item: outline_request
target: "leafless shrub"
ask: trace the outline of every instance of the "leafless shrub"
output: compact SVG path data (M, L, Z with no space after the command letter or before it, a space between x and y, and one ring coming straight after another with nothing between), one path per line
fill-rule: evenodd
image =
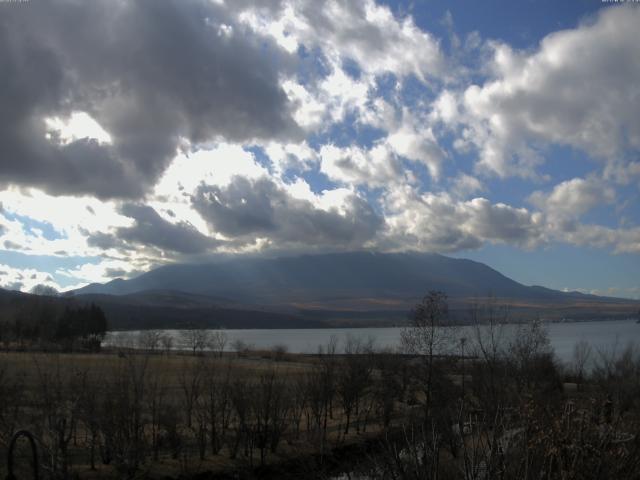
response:
M209 341L210 347L221 358L228 342L228 336L224 330L215 330L210 333L210 337Z
M271 352L273 360L278 361L282 361L285 359L288 352L288 346L285 344L276 344L271 348Z
M180 336L182 347L192 351L192 355L201 354L211 345L211 333L208 329L195 328L180 331Z
M248 343L241 339L235 339L231 344L231 349L236 352L237 356L247 356L249 352L255 348L254 346Z
M171 352L173 348L174 343L174 339L171 335L164 333L160 338L160 342L164 351L165 355L169 355Z
M162 335L160 331L156 330L144 330L139 333L136 339L137 345L140 348L148 351L152 353L156 351L159 347L161 342Z
M583 381L584 380L585 370L591 357L593 350L590 344L584 340L581 340L575 344L573 349L571 363L571 371L574 376L579 388Z

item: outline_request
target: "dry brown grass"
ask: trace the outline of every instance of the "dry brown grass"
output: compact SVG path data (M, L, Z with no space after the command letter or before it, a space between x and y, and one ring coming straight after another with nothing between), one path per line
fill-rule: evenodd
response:
M132 364L139 366L143 365L146 378L157 376L166 390L167 400L179 409L184 393L182 388L185 372L196 371L200 363L205 362L206 368L226 372L229 368L232 378L241 377L247 379L256 378L263 374L274 372L293 382L300 375L305 375L318 366L319 359L312 355L285 354L285 361L274 361L272 352L250 352L241 357L235 354L197 356L174 353L168 355L129 351L125 352L115 350L98 354L27 352L0 352L0 369L9 376L18 378L26 395L26 403L33 406L42 392L44 374L60 375L58 382L68 388L74 375L86 375L89 384L110 383L118 376L130 370ZM188 459L174 458L165 451L161 453L159 460L154 462L149 456L140 467L140 473L152 478L177 477L182 474L209 471L231 470L245 466L248 460L241 455L230 461L228 449L224 448L218 455L209 455L201 461L191 446ZM299 437L289 430L276 454L268 453L266 461L272 465L294 457L317 454L317 439L309 438L304 433ZM104 465L96 458L96 470L91 470L88 465L86 440L81 440L79 446L71 448L70 459L73 470L82 478L118 478L114 465ZM353 428L349 435L344 436L344 417L336 408L334 418L328 419L327 444L345 444L361 442L364 438L380 433L380 425L375 425L372 418L366 434L357 432ZM81 424L77 432L79 439L85 439L89 431ZM192 433L184 431L186 441L193 443ZM34 429L34 424L18 425L18 428ZM35 407L24 405L27 410ZM303 423L302 430L308 429Z
M276 361L268 358L270 352L256 352L246 357L236 359L234 355L226 355L221 358L212 355L200 356L181 354L148 354L131 352L120 355L115 351L96 354L82 353L13 352L0 352L0 367L13 374L22 376L27 386L36 384L39 371L59 367L61 371L72 372L86 372L90 377L99 378L110 374L127 361L148 362L147 367L151 373L161 372L170 385L176 385L181 372L204 359L211 368L231 368L239 374L256 376L274 369L283 373L305 373L315 362L313 357L287 355L288 361Z

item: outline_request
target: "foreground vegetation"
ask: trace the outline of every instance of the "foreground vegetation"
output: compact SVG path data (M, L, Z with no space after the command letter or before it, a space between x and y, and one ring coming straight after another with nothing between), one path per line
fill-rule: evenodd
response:
M207 478L222 478L226 471L248 478L270 475L274 478L325 478L342 473L385 479L529 479L636 478L640 467L640 441L636 435L640 418L640 353L633 345L621 350L595 352L578 342L571 365L556 365L543 326L536 322L522 326L516 337L508 337L503 330L509 312L490 303L474 311L475 334L462 339L454 328L440 328L447 320L446 297L433 291L415 309L412 326L404 331L402 352L373 351L372 343L351 337L343 346L332 341L313 355L291 355L283 347L261 353L234 346L238 353L224 353L224 335L209 337L198 331L184 333L188 349L178 354L149 332L140 337L141 350L126 349L100 353L0 353L0 446L5 452L13 434L22 428L31 431L37 440L41 478L186 478L207 471ZM25 443L18 444L16 464L28 473L30 457ZM361 445L357 455L347 457L341 464L334 461L348 445ZM285 464L287 472L276 469Z

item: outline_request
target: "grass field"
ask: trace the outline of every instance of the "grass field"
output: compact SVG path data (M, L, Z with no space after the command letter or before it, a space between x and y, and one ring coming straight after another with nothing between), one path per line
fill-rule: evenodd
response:
M380 431L373 395L363 386L361 397L347 403L340 400L337 369L330 372L336 378L330 392L317 390L318 382L326 381L326 361L315 356L287 354L274 361L271 352L252 352L241 357L235 354L195 356L184 353L160 354L114 351L96 354L25 352L0 352L0 389L9 393L0 400L0 443L5 451L11 432L21 429L32 431L38 437L41 462L48 468L72 473L80 478L116 478L133 475L126 471L128 456L135 456L135 477L155 478L172 477L206 471L221 472L283 462L293 458L328 451L331 447L360 442ZM139 443L140 452L120 451L106 464L100 458L104 447L115 440ZM216 453L212 450L211 430L222 428ZM24 470L28 464L22 445L17 464ZM372 367L362 364L367 383L372 377ZM213 418L215 409L226 414L227 419ZM351 427L346 434L346 406ZM330 363L335 366L341 357L335 356ZM94 469L89 459L93 448ZM112 428L119 428L123 432L113 433Z

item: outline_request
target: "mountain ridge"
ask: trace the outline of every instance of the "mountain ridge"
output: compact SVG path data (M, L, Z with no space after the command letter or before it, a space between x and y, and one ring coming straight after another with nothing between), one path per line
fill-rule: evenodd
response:
M115 295L133 294L151 290L176 291L215 298L224 303L251 305L289 305L297 303L331 301L362 298L405 299L409 304L414 303L428 290L442 290L452 299L484 297L490 294L498 297L532 301L555 302L582 300L612 302L632 300L603 297L577 292L562 292L542 286L527 286L513 280L487 265L473 260L447 257L439 254L406 252L402 253L350 252L268 258L233 258L211 263L193 264L173 264L162 266L128 280L116 279L104 284L92 284L74 291L76 295L99 293Z

